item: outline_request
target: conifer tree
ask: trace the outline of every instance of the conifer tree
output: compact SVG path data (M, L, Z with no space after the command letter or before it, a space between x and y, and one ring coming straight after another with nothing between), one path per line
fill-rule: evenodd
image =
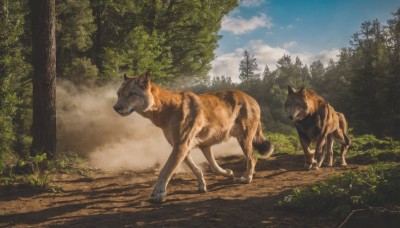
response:
M257 74L254 72L258 70L258 65L255 57L253 56L255 55L250 55L246 49L243 54L243 58L240 63L239 70L240 73L239 78L242 82L251 81L249 80L259 78L259 74Z

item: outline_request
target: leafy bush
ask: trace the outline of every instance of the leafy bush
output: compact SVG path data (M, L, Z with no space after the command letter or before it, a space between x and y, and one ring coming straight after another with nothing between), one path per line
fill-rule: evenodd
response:
M295 153L301 150L301 148L299 140L297 135L286 135L278 133L268 133L266 138L274 145L275 151L274 153L288 153L290 154Z
M46 153L32 157L26 157L28 158L18 160L15 164L10 165L3 170L4 171L0 177L0 186L7 186L5 187L14 186L28 184L33 187L46 188L50 181L49 172L43 168L47 158Z
M314 214L327 213L333 216L337 216L342 217L347 214L353 209L358 207L384 205L389 204L396 205L400 204L400 173L400 165L392 163L379 163L368 167L362 172L347 171L339 175L334 176L325 181L310 187L298 188L293 189L293 193L287 196L278 203L285 208L301 212Z
M9 165L0 176L0 187L10 187L27 186L44 190L56 191L57 187L51 186L52 174L59 173L76 174L86 176L88 175L88 170L80 167L83 162L84 161L75 154L69 152L67 153L58 153L54 159L48 161L46 154L37 155L34 157L29 157L21 159L14 163Z
M386 137L382 139L377 139L375 136L371 135L363 135L356 137L352 135L352 136L349 137L352 139L351 148L349 148L353 151L367 151L371 149L387 150L400 149L400 141L395 141L390 138L391 137Z
M349 150L349 159L348 159L350 163L365 164L371 164L379 162L400 162L400 141L395 141L388 137L382 139L378 139L372 135L363 135L358 137L350 136L352 139L352 143Z

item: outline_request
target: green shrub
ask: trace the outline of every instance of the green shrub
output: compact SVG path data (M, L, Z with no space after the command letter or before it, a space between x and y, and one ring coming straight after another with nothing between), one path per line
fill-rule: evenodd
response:
M392 149L390 150L396 149L400 149L400 141L395 141L390 138L391 137L386 137L382 139L377 139L375 136L371 135L363 135L356 137L352 135L349 137L353 140L352 141L350 149L353 151L367 151L371 149L387 150Z
M301 149L300 143L297 135L286 135L278 133L268 133L266 138L274 145L275 151L274 153L287 153L292 154L300 151Z
M388 205L386 204L396 205L400 205L400 165L392 163L379 163L368 167L362 172L347 171L339 175L336 175L320 183L310 187L298 188L293 189L292 194L286 196L278 203L285 208L301 212L313 214L319 214L323 213L341 217L349 213L352 209L367 206Z
M88 176L88 170L81 167L83 160L75 154L70 152L65 153L58 153L55 158L48 160L45 153L32 157L22 158L12 164L11 163L6 167L0 175L0 187L11 188L9 187L27 186L39 189L46 190L57 191L57 187L51 185L52 175L58 173L64 173L78 175Z

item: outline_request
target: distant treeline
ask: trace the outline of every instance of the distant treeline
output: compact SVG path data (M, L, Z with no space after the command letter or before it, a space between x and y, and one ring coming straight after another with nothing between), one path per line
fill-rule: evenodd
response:
M285 55L277 62L276 69L272 71L266 65L264 72L260 75L255 73L258 66L254 57L246 51L239 67L241 83L233 83L229 76L217 76L194 87L195 92L203 92L233 88L245 91L252 96L259 102L262 109L262 118L268 131L289 132L294 130L284 111L284 104L287 94L287 85L289 84L297 88L304 87L315 90L322 96L338 111L343 112L346 116L353 133L366 134L372 134L382 137L388 136L396 139L400 139L400 8L392 14L393 18L382 24L378 20L362 22L360 30L354 33L350 40L350 47L341 49L337 61L332 60L325 66L319 61L314 62L309 66L303 64L299 58L293 59L289 56Z

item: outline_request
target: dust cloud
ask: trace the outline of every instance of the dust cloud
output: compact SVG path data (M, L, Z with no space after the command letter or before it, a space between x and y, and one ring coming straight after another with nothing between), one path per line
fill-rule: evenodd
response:
M165 139L161 129L157 128L147 119L134 112L129 117L122 117L115 112L112 107L115 103L117 99L116 92L120 84L91 88L83 86L78 87L67 81L59 81L57 84L57 125L58 149L64 151L73 151L87 158L94 167L106 170L119 170L123 169L136 170L140 170L162 166L166 161L172 149ZM240 148L235 139L231 139L221 144L214 146L213 149L215 156L219 156L237 154L241 154ZM194 149L191 153L197 165L206 161L200 150ZM185 165L179 171L187 170Z

